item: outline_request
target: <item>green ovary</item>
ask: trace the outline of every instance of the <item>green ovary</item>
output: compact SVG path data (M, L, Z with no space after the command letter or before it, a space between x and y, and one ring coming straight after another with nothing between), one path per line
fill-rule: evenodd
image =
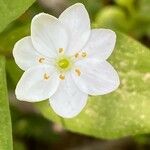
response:
M58 62L58 66L62 69L67 69L69 67L70 63L68 59L64 58L62 60L61 58Z

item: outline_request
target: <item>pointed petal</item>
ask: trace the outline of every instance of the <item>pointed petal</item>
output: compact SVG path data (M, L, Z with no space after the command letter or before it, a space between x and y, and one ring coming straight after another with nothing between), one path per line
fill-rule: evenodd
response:
M29 37L24 37L24 38L18 41L15 45L13 51L13 55L15 59L16 64L23 70L27 70L29 68L33 66L35 66L39 64L38 59L38 58L42 57L41 56L34 48L32 44L31 38Z
M88 57L91 58L97 58L101 60L106 60L111 54L115 46L116 40L116 36L115 32L111 31L113 30L105 29L95 29L93 30L92 30L90 39L89 40L87 44L83 50L87 52L88 53Z
M59 49L59 48L63 48L65 50L67 47L68 41L68 37L66 29L65 29L60 21L56 18L48 14L42 13L40 13L33 18L31 26L31 36L33 44L37 51L38 51L42 54L48 57L55 57Z
M55 94L51 97L50 102L50 104L54 111L59 115L65 118L71 118L79 114L86 104L88 96L88 95L80 91L79 89L72 80L71 76L69 74L64 78L66 79L61 81L58 89Z
M77 71L72 71L72 76L75 82L80 89L81 90L86 93L90 95L101 95L109 93L117 89L120 83L119 78L117 73L111 65L106 61L101 62L95 59L87 59L83 61L78 61L75 66L77 66L74 68L78 68L79 71L80 69L80 76L75 72Z
M68 8L60 15L59 20L66 26L69 31L70 35L70 39L68 51L68 54L73 54L81 50L88 40L90 35L90 21L88 13L86 9L83 4L79 3L76 4Z
M48 98L56 91L59 83L59 80L57 75L52 67L47 65L42 65L40 66L34 67L27 70L23 75L18 83L15 91L17 99L30 102L35 102L47 99Z

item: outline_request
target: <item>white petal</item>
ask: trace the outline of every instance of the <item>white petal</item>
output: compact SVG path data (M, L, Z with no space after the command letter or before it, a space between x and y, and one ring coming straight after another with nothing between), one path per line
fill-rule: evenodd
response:
M74 117L78 114L79 114L86 104L88 96L88 95L80 91L78 87L76 86L71 77L69 73L65 78L66 79L61 81L58 89L55 94L51 97L50 102L51 105L54 111L59 115L65 118L70 118Z
M75 82L80 89L81 90L86 93L92 95L101 95L109 93L115 90L119 85L120 84L118 75L117 73L111 65L106 61L101 62L95 59L87 59L83 61L78 61L75 68L78 68L80 71L80 76L74 71L72 71L72 75Z
M17 99L25 101L34 102L35 102L47 99L48 98L56 91L59 84L59 80L57 75L52 67L47 65L42 65L40 66L34 67L27 70L23 75L18 83L17 88L16 86L16 91L15 91ZM49 78L48 79L44 79L45 72L47 77L49 76Z
M79 3L76 4L68 8L61 14L59 18L62 23L66 26L70 33L70 39L68 51L68 54L72 54L77 52L83 48L83 47L86 43L89 38L90 34L90 21L88 13L86 9L83 4Z
M56 56L57 52L58 52L59 48L63 48L65 50L67 47L68 41L68 37L67 32L60 21L56 18L48 14L42 13L35 16L32 21L31 28L31 36L33 43L34 47L42 54L48 57L51 57Z
M101 60L106 60L111 54L115 46L116 38L116 34L112 30L106 29L96 29L92 30L90 39L89 40L87 44L83 50L87 52L90 59L91 58L97 58Z
M21 68L21 69L26 70L31 67L39 64L38 62L38 58L40 58L40 54L35 50L32 44L31 38L30 37L26 37L22 39L17 42L14 47L13 51L13 55L15 59L16 64Z

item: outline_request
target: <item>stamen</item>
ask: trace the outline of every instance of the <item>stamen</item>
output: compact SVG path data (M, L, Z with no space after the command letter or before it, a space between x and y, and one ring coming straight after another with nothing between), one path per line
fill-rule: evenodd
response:
M65 79L65 76L61 74L59 77L62 81L63 80Z
M87 53L86 52L82 52L82 57L86 57L87 55Z
M87 55L87 53L83 51L84 52L81 51L77 53L73 56L76 58L82 57L86 57Z
M81 75L81 71L79 69L75 69L75 71L79 77Z
M59 48L59 53L61 53L65 50L63 48Z
M45 59L46 58L41 57L40 59L39 57L39 63L43 63Z
M44 79L47 80L51 77L46 73L44 75Z
M75 56L75 58L78 58L79 54L80 53L76 53Z

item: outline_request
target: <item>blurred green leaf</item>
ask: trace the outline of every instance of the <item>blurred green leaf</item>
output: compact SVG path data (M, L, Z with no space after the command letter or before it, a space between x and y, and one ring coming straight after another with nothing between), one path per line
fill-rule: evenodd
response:
M0 34L0 53L10 58L12 55L12 50L16 42L22 38L29 35L30 33L30 28L31 20L35 14L40 13L42 11L44 11L36 1L28 10L27 12L23 14L23 15L13 22L9 24L5 30Z
M16 64L13 59L7 59L6 63L6 67L7 75L12 82L14 88L15 85L16 86L17 83L21 76L23 72Z
M116 47L109 61L110 61L119 73L121 84L119 88L114 92L106 95L94 97L89 97L88 103L85 108L77 117L70 119L64 119L56 115L50 107L48 101L36 103L36 107L40 110L43 115L49 119L59 123L67 129L71 131L80 133L100 138L109 138L107 139L117 138L130 135L134 135L146 133L150 133L150 71L150 51L145 47L139 43L132 39L120 33L117 33L117 42Z
M0 56L0 115L1 113L0 120L0 150L10 150L14 149L12 147L12 136L11 123L9 107L7 91L6 83L5 72L5 62L4 57Z
M148 22L148 19L150 23L150 14L149 16L150 8L150 1L148 0L139 0L138 3L139 6L137 7L139 7L138 10L139 8L138 15L140 15L141 18L147 19Z
M35 0L24 0L26 1L22 0L0 0L0 32L2 32L6 26L17 18L27 10L29 6L30 7L32 5Z
M27 138L29 137L37 140L42 142L46 142L49 143L58 139L58 135L53 131L52 127L52 123L47 120L42 116L38 114L36 114L32 112L23 112L19 110L14 107L11 107L12 117L13 126L12 124L13 131L13 135L17 138L15 139L20 139ZM34 129L33 131L33 127L34 125Z
M23 145L25 144L21 142L16 140L17 141L14 141L13 147L14 145L14 150L27 150L25 145Z
M140 37L144 35L148 36L149 38L150 36L150 14L149 16L150 8L150 1L148 0L139 0L138 3L138 10L136 16L136 18L133 18L137 20L135 24L135 28L134 29L137 35Z
M15 22L15 23L11 25L11 27L6 30L2 33L0 35L0 52L5 55L10 56L12 54L12 50L16 42L22 38L28 35L29 35L30 25L29 23L25 24L21 24L20 22Z
M116 3L121 6L128 7L132 6L134 4L135 0L115 0Z
M150 14L149 16L150 8L150 1L148 0L141 0L137 1L133 0L115 0L115 1L118 5L119 6L114 5L110 6L108 6L99 11L99 12L96 17L95 24L98 27L103 27L108 28L119 31L124 32L130 35L139 39L140 39L144 36L150 36Z
M127 18L126 14L120 7L114 6L108 6L104 8L97 14L96 20L95 24L96 23L98 27L102 27L109 28L115 30L117 30L127 32L129 29L131 25L131 22L129 18Z

